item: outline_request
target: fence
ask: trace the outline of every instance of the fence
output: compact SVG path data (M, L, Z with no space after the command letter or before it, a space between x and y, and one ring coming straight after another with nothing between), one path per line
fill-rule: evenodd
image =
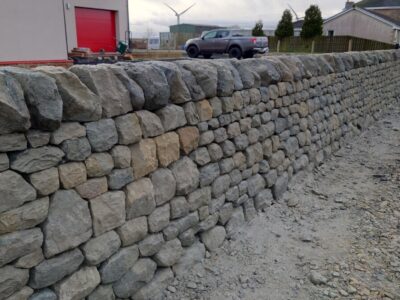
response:
M331 37L325 36L321 36L313 39L304 39L300 37L291 37L280 39L276 37L269 37L269 46L271 52L280 52L313 53L325 53L336 52L359 51L393 49L393 45L377 41L353 37L351 36L335 36Z

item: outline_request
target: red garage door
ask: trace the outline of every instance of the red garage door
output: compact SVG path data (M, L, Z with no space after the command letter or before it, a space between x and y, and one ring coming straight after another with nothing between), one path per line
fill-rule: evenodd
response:
M84 8L75 8L76 21L77 37L78 47L85 47L90 48L93 52L98 52L102 49L108 52L114 52L116 49L116 32L115 13L114 11L94 9Z

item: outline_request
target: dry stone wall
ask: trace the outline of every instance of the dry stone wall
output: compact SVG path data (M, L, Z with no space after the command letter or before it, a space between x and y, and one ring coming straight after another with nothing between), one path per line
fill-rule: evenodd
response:
M43 67L32 70L9 68L0 68L0 299L158 299L170 281L218 247L235 233L235 229L282 197L291 178L296 174L319 165L341 147L346 136L357 134L400 96L400 51L373 52L302 56L285 56L244 60L187 60L172 62L121 63L117 65L75 66L68 70L57 67Z

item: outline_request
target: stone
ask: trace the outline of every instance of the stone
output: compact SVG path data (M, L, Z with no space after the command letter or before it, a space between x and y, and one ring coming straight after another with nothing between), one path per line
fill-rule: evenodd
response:
M275 199L277 200L281 199L283 195L287 189L288 183L289 177L288 179L288 175L285 171L285 173L279 177L278 178L275 184L272 189L273 194Z
M22 152L10 155L11 169L15 170L22 173L32 173L40 171L56 166L60 162L64 155L64 152L58 148L54 147L47 146L33 149L29 149Z
M78 194L73 190L58 190L51 198L48 217L42 227L43 232L45 237L44 242L44 253L47 258L51 257L59 253L72 249L85 242L92 236L92 220L87 202L80 198Z
M259 174L256 174L248 179L248 193L250 197L254 197L255 196L265 187L265 181L263 177Z
M210 158L212 162L217 162L221 160L224 155L222 148L217 144L213 143L213 144L208 145L207 149L209 153Z
M142 137L142 130L139 121L138 117L134 113L122 116L115 118L115 123L118 134L118 143L122 145L127 145L136 143L140 141Z
M107 178L105 177L99 177L101 178L96 178L90 179L84 183L80 185L75 188L79 195L84 199L90 200L108 191L108 187Z
M121 168L119 169L127 168L131 166L131 152L128 146L118 145L114 147L113 147L109 154L111 154L114 161L114 164L115 168Z
M0 269L0 299L7 299L15 293L22 289L27 283L29 279L29 270L23 269L18 269L12 266L6 266Z
M158 299L161 297L162 293L172 281L174 277L174 275L170 268L162 268L157 271L152 281L139 290L137 293L135 293L132 299L142 300L151 299Z
M114 167L114 162L111 155L107 153L94 153L85 160L85 163L88 177L101 177L110 174L112 170Z
M254 204L255 208L257 211L264 210L272 204L273 200L273 196L270 189L265 189L258 193L254 199Z
M164 128L165 132L171 131L177 129L177 128L185 126L187 123L184 110L182 107L172 104L170 104L159 110L156 113L160 120L161 120L162 126Z
M100 283L101 279L98 271L96 267L83 267L78 271L61 281L54 285L54 290L59 300L77 299L83 299L91 293Z
M132 166L134 173L134 178L137 179L145 176L150 173L154 171L158 168L158 163L156 143L153 139L145 139L136 144L132 146L131 145Z
M216 143L221 143L228 139L227 133L225 128L222 127L215 130L214 131L214 138Z
M90 156L91 152L91 147L89 142L87 138L78 138L80 139L75 139L63 141L61 149L64 151L66 159L70 161L83 161Z
M226 232L224 227L222 226L217 226L207 231L201 233L201 237L202 241L206 247L209 251L214 251L221 246L224 241L226 236Z
M200 118L197 112L196 105L192 102L187 102L183 107L186 119L188 124L191 125L196 125L200 122Z
M178 239L175 239L168 241L163 245L159 251L154 257L155 262L156 262L159 267L169 267L177 263L183 252L183 249L181 243Z
M220 168L218 163L213 163L205 166L200 169L200 186L202 187L207 186L213 183L216 178L220 175Z
M152 182L154 187L155 199L157 206L161 205L167 202L173 198L175 194L176 188L176 183L175 178L171 170L167 169L158 169L151 174L150 178Z
M1 173L0 174L0 194L2 197L0 204L0 213L7 211L11 209L16 208L29 201L35 200L37 195L35 189L31 185L26 182L22 176L12 171L6 171Z
M278 167L283 164L285 157L285 155L283 151L279 150L273 154L269 160L269 163L270 167L274 169Z
M170 215L171 219L176 219L182 217L183 217L189 214L189 205L185 197L177 197L173 199L172 199L170 203L171 212Z
M85 182L86 182L87 178L86 168L84 163L79 163L75 162L77 163L69 163L61 165L58 168L59 173L60 181L64 189L70 189L75 187Z
M152 279L157 268L156 263L152 260L148 258L144 258L138 260L130 270L119 280L113 284L113 288L115 293L118 297L124 298L128 298L148 283Z
M9 167L9 161L8 157L6 153L0 153L0 172L6 171Z
M132 183L125 187L126 199L126 215L128 220L142 216L149 215L152 213L156 206L156 203L154 197L154 189L151 180L147 178L143 178L136 181Z
M79 123L77 122L63 122L60 127L51 134L51 138L50 140L51 144L58 145L67 140L80 138L86 136L86 128Z
M169 203L164 205L157 208L149 215L148 219L148 223L150 232L154 232L152 233L158 232L165 228L169 223L170 219L170 207Z
M41 263L44 259L43 251L40 247L32 252L26 255L21 257L15 262L14 266L18 268L26 269L30 269L36 266Z
M31 300L57 300L57 296L56 295L52 290L48 289L43 289L41 290L36 292L28 299Z
M289 137L285 142L283 145L283 147L288 156L293 155L294 155L299 148L299 146L298 139L295 137Z
M238 228L244 225L245 221L243 210L240 206L233 211L233 212L231 217L227 223L225 227L228 239L229 238L231 238L236 233Z
M159 162L160 167L167 167L172 163L178 160L180 156L180 150L179 135L174 132L170 132L157 137L154 140L156 144L157 148L157 155Z
M31 183L35 188L37 191L39 195L44 196L50 195L58 190L60 186L58 168L52 168L45 170L35 173L29 175L29 179Z
M16 133L12 134L0 135L0 152L9 152L13 151L26 150L27 148L27 141L24 134L17 134Z
M103 152L111 149L118 141L118 135L114 120L110 119L103 119L95 122L85 123L86 128L87 136L93 151L96 152Z
M94 236L99 236L104 233L120 226L124 224L126 215L125 210L125 193L121 191L117 191L115 192L109 192L101 195L95 198L90 200L90 206L93 223L93 228Z
M233 208L233 204L231 203L225 203L219 210L219 223L223 225L224 225L228 222L232 215L234 210Z
M146 63L138 63L136 64L126 63L121 65L125 70L130 78L134 80L143 90L145 99L144 108L147 110L153 111L161 108L167 105L171 94L167 79L163 71L159 68L153 65Z
M152 113L149 111L142 110L142 111L135 112L140 122L141 127L144 138L146 138L158 136L164 133L164 129L160 119L156 114Z
M39 228L33 228L35 229L24 230L6 234L0 236L0 267L18 258L26 255L32 252L41 247L43 240L43 234Z
M122 242L122 246L125 247L129 246L135 243L140 241L146 237L148 232L148 227L147 218L145 217L141 217L134 219L130 220L125 223L120 227L117 229L117 233L118 233Z
M197 149L191 153L190 158L198 164L198 165L203 166L209 163L211 160L209 153L206 147L202 147Z
M156 234L148 235L146 238L139 242L139 247L140 255L143 256L152 256L156 254L161 248L164 243L164 241L163 234L159 233L160 234Z
M178 237L183 247L188 247L192 245L196 240L196 236L197 227L195 228L191 228L180 234L179 235Z
M172 222L171 223L163 232L166 237L167 240L170 240L174 238L180 233L181 233L198 224L199 220L198 212L193 212L182 218L176 220ZM169 236L169 238L167 233L170 231L176 234L172 237L173 236Z
M46 219L48 213L49 201L48 197L34 201L30 202L24 205L14 209L5 212L0 214L0 235L7 233L10 233L15 231L28 229L33 227L41 223Z
M99 97L91 91L88 88L84 83L82 83L76 75L62 67L57 67L43 66L36 69L55 79L57 87L63 103L63 120L70 121L78 121L83 122L94 121L100 119L102 113L102 109Z
M82 253L79 249L75 249L68 252L63 253L53 258L46 260L42 262L31 271L31 274L29 284L32 288L37 289L41 289L49 286L59 281L65 277L75 272L80 266L84 262L84 257Z
M250 167L251 167L257 163L261 162L263 159L263 148L261 144L259 143L257 143L248 147L247 146L246 152L245 150L247 161L247 166Z
M33 293L35 291L31 288L27 286L26 286L8 298L6 299L9 300L27 300L28 298L31 299L30 297Z
M31 125L30 116L24 97L24 93L20 85L17 80L10 76L0 71L0 130L0 134L5 134L22 131L25 131L29 129Z
M121 241L118 235L115 231L110 231L97 237L91 239L84 244L81 248L84 254L87 265L94 265L92 266L98 265L104 261L112 255L118 251L121 245Z
M174 272L176 276L183 275L196 264L202 262L205 256L206 252L206 250L203 244L199 242L195 242L191 247L185 248L183 254L180 258L178 262L172 267Z
M106 284L114 282L120 279L135 263L139 257L139 253L138 248L135 244L134 246L122 248L108 259L100 266L99 270L101 277L102 284Z
M212 195L214 198L218 198L220 196L228 190L230 186L230 176L228 175L224 175L215 179L215 180L212 184Z
M318 271L314 270L311 270L310 275L309 273L309 278L312 283L316 285L318 285L327 284L328 280L325 276L321 275Z
M265 174L264 177L266 181L267 187L271 188L275 183L278 177L278 174L276 170L272 170Z
M54 79L40 72L36 72L28 69L20 68L9 67L2 69L2 71L14 77L20 84L24 92L25 100L30 110L32 124L35 128L45 130L53 131L59 127L62 119L63 103Z
M195 127L184 127L186 128L181 128L177 131L179 135L180 145L180 146L184 153L188 155L191 152L197 148L199 144L199 130Z
M194 191L188 195L187 200L189 206L189 210L191 211L195 211L196 210L202 206L204 206L208 205L211 200L211 188L209 187L203 187L205 188L198 189Z
M213 116L213 109L209 102L207 100L203 100L203 101L196 102L196 106L199 117L201 122L210 120Z
M107 176L108 178L108 186L110 190L117 190L121 189L134 180L133 173L133 169L131 168L128 168L124 169L115 169Z
M217 222L218 222L219 216L218 214L212 214L214 215L210 215L205 219L198 224L195 228L195 232L199 232L200 233L208 230L216 226Z
M211 144L214 140L214 132L210 130L205 132L204 132L200 135L199 144L201 146L203 146Z
M99 96L102 107L102 116L108 118L124 114L132 110L132 106L129 92L122 83L108 66L101 65L99 66L76 65L68 69L72 72L75 73L86 86L94 93Z
M176 195L186 195L194 190L198 187L199 183L199 178L200 174L195 164L188 157L184 157L171 165L171 170L175 178L176 182Z
M106 300L115 300L115 297L113 289L111 285L100 285L86 298L89 300L99 300L97 299Z

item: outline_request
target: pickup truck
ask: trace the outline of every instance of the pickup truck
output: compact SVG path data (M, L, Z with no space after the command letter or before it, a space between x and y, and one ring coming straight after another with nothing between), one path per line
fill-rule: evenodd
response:
M250 58L257 53L265 53L269 51L268 44L268 37L257 37L247 36L242 33L244 32L239 30L219 29L204 32L200 38L191 39L187 41L184 48L190 58L197 58L200 54L205 58L209 58L214 54L221 54L228 53L229 57L238 59L245 58Z

